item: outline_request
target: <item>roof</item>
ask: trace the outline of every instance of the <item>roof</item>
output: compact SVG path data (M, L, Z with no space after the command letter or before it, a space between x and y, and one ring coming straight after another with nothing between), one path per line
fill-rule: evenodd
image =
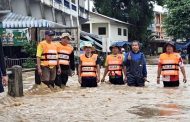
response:
M15 28L30 27L59 27L63 26L63 25L47 20L41 19L37 19L33 17L20 15L18 14L13 13L9 12L11 13L5 14L5 15L0 17L0 23L1 21L0 27L5 28Z
M120 41L113 43L116 44L121 47L123 47L125 45L131 45L131 42L125 41Z
M129 23L123 21L113 18L109 17L105 15L100 14L96 12L89 12L91 13L99 16L110 20L115 22L123 24L130 25Z

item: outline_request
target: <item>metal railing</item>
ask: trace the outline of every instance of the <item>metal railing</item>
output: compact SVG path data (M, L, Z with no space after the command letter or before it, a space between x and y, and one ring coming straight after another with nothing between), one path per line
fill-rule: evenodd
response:
M15 65L23 66L23 64L27 62L29 60L36 62L36 58L21 58L15 59L9 58L5 58L6 67L10 68L11 67Z

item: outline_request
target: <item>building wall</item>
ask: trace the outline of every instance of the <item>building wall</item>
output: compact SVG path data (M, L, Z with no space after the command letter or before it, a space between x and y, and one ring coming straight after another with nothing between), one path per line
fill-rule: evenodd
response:
M104 17L94 14L91 13L90 16L89 20L91 20L85 23L91 25L91 28L90 26L86 26L85 25L84 30L90 30L90 33L92 33L96 35L98 35L102 37L102 42L103 52L109 52L109 47L113 42L120 41L128 41L128 29L126 24L121 24L118 22L113 22L113 20L108 19ZM106 29L106 35L99 35L99 31L98 33L99 27L105 27ZM123 29L126 29L127 33L127 36L124 36L123 33ZM118 35L118 28L121 28L122 32L121 30L121 35Z
M104 38L108 38L109 36L108 23L92 23L92 32L91 33L98 35L100 34L98 33L99 27L105 27L106 29L106 35L99 35L102 36Z
M111 33L110 37L111 41L111 43L118 41L128 41L128 29L126 25L118 24L111 24L111 30L110 28ZM121 28L121 35L118 35L118 28ZM125 28L127 32L127 36L124 36L124 32L123 34L124 30Z

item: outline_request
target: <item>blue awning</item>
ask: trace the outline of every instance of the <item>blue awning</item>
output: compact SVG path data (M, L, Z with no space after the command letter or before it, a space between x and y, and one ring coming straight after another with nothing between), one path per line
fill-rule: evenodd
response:
M12 13L8 13L8 14L4 16L1 18L0 27L3 28L19 28L34 27L56 27L60 26L59 27L63 26L63 25L55 23L55 22L50 21L42 19L37 19L33 17L20 15L18 14Z
M176 49L179 50L187 49L190 45L190 41L189 41L185 43L176 43Z

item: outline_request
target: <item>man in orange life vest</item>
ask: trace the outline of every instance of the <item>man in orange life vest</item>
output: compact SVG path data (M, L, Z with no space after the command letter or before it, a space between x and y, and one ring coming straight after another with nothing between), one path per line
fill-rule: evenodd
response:
M45 31L45 40L39 43L38 47L37 48L37 64L38 74L40 75L41 79L41 81L45 84L50 88L52 89L54 86L54 81L56 77L56 67L58 63L57 52L57 48L54 42L52 42L52 36L54 36L54 32L52 31Z
M69 44L71 39L70 34L68 33L63 33L61 37L61 42L58 42L57 45L58 56L59 64L60 68L59 66L59 72L61 69L60 81L61 79L61 84L59 84L61 88L65 88L64 87L66 84L68 80L68 76L70 75L74 75L75 68L74 53L74 48Z
M91 43L87 43L83 48L84 52L84 54L81 54L80 57L79 69L79 73L78 78L79 82L81 85L81 87L97 87L97 83L99 83L100 79L100 59L99 59L97 54L92 54L92 51L96 50L95 49L92 45Z
M123 67L124 55L122 54L120 54L120 47L116 44L112 44L114 45L110 46L110 51L111 49L112 54L108 55L106 59L105 66L106 66L104 74L102 79L101 82L104 82L105 81L105 77L109 71L109 81L113 84L120 85L125 84L124 80L123 79Z
M176 53L175 51L176 51L174 42L171 41L167 43L166 44L164 47L164 53L160 55L158 67L157 79L157 83L160 84L160 75L162 75L164 87L178 87L179 85L179 66L183 75L183 82L185 83L187 82L185 70L182 58L181 58L180 54Z

